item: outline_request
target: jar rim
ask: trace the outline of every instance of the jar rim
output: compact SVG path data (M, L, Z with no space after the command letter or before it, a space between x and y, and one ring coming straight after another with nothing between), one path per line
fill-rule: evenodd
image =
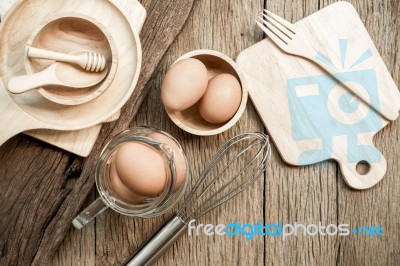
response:
M114 210L125 215L139 217L152 217L160 215L171 209L183 195L186 190L189 179L189 169L187 159L181 146L176 139L164 131L149 127L135 127L123 131L112 138L106 145L101 152L100 157L96 165L95 176L96 186L99 193L100 197L105 204ZM132 142L135 141L140 142L152 148L162 156L167 175L167 181L164 186L162 193L154 197L150 197L143 203L134 204L125 202L116 195L106 184L108 176L107 168L117 149L121 145L127 142ZM147 137L149 135L155 132L160 133L174 141L180 149L183 155L186 166L185 180L177 191L174 191L174 187L177 177L175 159L172 149L169 145L159 142Z

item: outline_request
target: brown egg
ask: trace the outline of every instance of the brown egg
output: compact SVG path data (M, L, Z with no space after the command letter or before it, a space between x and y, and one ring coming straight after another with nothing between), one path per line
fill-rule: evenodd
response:
M201 116L207 121L214 124L219 124L224 123L228 121L234 116L240 105L242 94L241 86L239 82L233 75L227 74L219 74L210 80L206 91L199 103L199 111Z
M130 191L143 196L155 196L161 193L165 184L167 176L163 158L157 151L147 145L136 142L127 142L119 147L115 156L115 163L116 171L121 181Z
M180 147L171 139L165 135L157 132L156 132L149 134L148 137L154 140L165 144L171 147L173 151L174 160L176 169L176 177L177 175L176 182L174 187L174 191L176 191L180 188L184 181L186 177L186 161L183 153Z
M146 197L138 195L127 188L121 181L116 170L115 163L113 159L110 166L110 182L111 188L118 197L119 198L127 203L139 203L143 202L146 198Z
M206 90L208 82L207 69L201 61L193 58L189 58L178 61L174 64L167 73L163 80L161 90L161 95L162 101L166 109L173 111L181 111L190 107L200 100Z

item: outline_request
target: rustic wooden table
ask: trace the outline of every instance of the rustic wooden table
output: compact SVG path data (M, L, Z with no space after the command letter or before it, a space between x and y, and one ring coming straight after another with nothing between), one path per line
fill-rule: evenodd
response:
M271 222L293 223L297 221L305 224L321 222L325 224L347 223L355 226L380 224L384 229L384 237L353 236L344 237L334 236L298 236L285 239L272 237L257 237L248 242L242 237L183 237L158 261L157 265L333 265L341 264L366 265L398 265L400 258L400 186L399 139L400 121L396 120L376 135L375 143L388 160L388 170L386 176L377 186L365 191L355 191L346 186L336 163L326 162L315 167L301 168L288 166L282 160L274 147L268 171L255 185L221 208L213 211L199 221L214 224L238 221L242 223ZM177 138L186 150L194 180L204 164L223 141L239 133L265 130L250 101L245 113L238 124L223 134L211 137L196 137L183 132L170 121L162 106L159 95L162 78L173 61L182 54L195 49L206 48L218 50L234 58L239 52L263 38L262 32L255 26L254 20L264 7L294 22L334 2L330 0L290 1L270 0L266 1L254 0L202 0L197 2L187 23L160 65L157 75L150 84L151 90L132 125L147 125L165 130ZM112 211L108 211L82 230L71 229L53 260L54 265L118 265L126 258L167 219L169 215L147 220L124 217ZM400 71L398 65L400 61L400 3L396 0L358 1L353 0L354 5L396 82L400 85ZM87 200L86 206L97 197L94 190Z

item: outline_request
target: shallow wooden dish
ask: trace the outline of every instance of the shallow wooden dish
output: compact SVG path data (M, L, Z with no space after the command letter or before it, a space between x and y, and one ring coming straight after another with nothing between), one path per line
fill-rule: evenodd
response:
M218 134L232 127L241 117L246 107L248 96L248 91L244 77L241 71L233 60L224 54L216 51L203 49L204 50L196 50L183 55L177 59L175 63L183 59L194 58L199 60L204 63L208 71L208 78L209 80L215 76L222 73L227 73L236 77L241 84L242 92L242 96L240 105L234 116L227 122L223 124L212 124L203 119L199 113L197 104L183 111L177 112L179 111L172 112L166 109L169 116L174 123L182 129L188 132L196 135L205 136Z
M87 128L106 121L122 107L131 96L139 77L141 65L142 52L139 38L131 21L126 17L125 13L108 0L87 0L83 1L69 0L63 0L62 14L79 12L96 20L107 28L117 46L118 59L117 70L108 89L103 92L100 96L84 104L67 106L58 104L48 100L34 90L22 94L12 95L7 92L6 85L11 77L25 73L24 57L26 52L26 44L33 31L50 17L61 13L59 1L37 0L20 0L5 17L0 26L0 124L8 125L0 131L0 145L13 136L19 133L34 129L48 129L69 131ZM32 8L32 6L45 8Z
M68 13L64 14L59 14L46 21L37 28L32 34L27 43L28 46L65 53L76 53L77 51L88 50L100 53L104 55L107 61L108 73L105 79L97 85L85 88L78 89L74 88L67 88L59 86L47 86L36 89L42 96L56 103L67 105L73 105L82 104L92 100L104 92L110 84L116 72L118 60L117 49L114 41L111 36L103 25L91 17L76 13ZM54 61L34 58L29 58L25 53L25 69L28 74L39 72L50 66Z

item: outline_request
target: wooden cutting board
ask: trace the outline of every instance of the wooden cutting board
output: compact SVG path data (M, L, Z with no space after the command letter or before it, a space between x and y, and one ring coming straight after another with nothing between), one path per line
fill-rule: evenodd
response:
M26 134L48 143L65 150L83 157L88 156L91 151L101 129L102 125L101 124L85 129L73 131L42 130L33 130L26 132ZM133 25L135 25L138 33L140 32L146 17L146 11L142 5L136 0L122 1L124 0L116 0L115 3L119 8L125 12L132 21ZM0 12L2 18L8 10L18 0L11 0L0 3ZM120 112L118 112L105 121L103 122L110 122L119 118Z
M167 50L185 23L193 6L194 1L184 0L175 0L155 1L146 0L141 2L147 11L147 17L140 36L143 49L143 60L141 73L136 88L131 97L122 109L121 116L116 122L104 124L91 154L84 160L67 152L44 145L22 135L16 136L0 147L0 200L2 204L0 212L0 265L51 265L51 259L71 225L72 220L80 210L83 203L94 186L93 170L98 158L99 153L110 138L128 127L134 117L150 86L146 86Z
M240 53L236 61L247 73L250 96L263 121L274 141L283 159L288 163L294 165L309 165L333 158L339 163L342 174L347 184L356 189L365 189L371 187L380 181L385 174L387 166L385 158L373 145L373 136L389 123L367 105L361 102L316 65L304 59L286 54L267 38ZM301 28L306 32L307 38L319 49L321 62L337 67L336 75L347 82L355 83L362 93L368 94L370 101L379 101L380 95L389 95L394 99L398 99L399 95L398 89L356 11L349 2L337 2L296 23L297 27ZM369 165L369 172L363 175L359 174L355 168L360 161L366 161Z

